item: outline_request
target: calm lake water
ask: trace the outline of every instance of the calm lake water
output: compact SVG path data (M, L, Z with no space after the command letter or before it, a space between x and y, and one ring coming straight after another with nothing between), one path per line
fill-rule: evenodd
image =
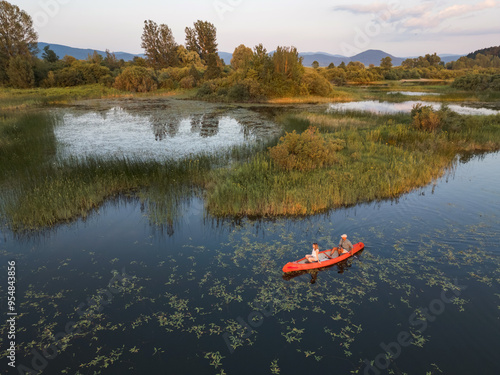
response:
M330 104L329 111L365 111L378 114L387 114L403 112L410 113L414 105L421 103L424 105L431 105L435 110L439 110L441 107L441 103L415 101L407 101L398 103L377 101L360 101L358 102L336 103ZM500 114L500 110L487 108L475 107L468 105L452 104L448 104L448 107L453 111L463 115L495 115Z
M232 106L223 106L189 101L146 99L137 101L103 101L97 102L89 101L79 106L53 111L59 120L55 132L57 141L63 146L59 148L59 156L66 157L70 155L79 157L91 155L101 157L127 157L141 159L181 158L200 152L210 152L261 140L280 132L276 124L249 110Z
M18 313L16 342L18 346L17 365L39 370L44 374L280 374L314 373L357 374L497 374L500 330L500 153L458 161L453 169L435 183L394 200L361 205L301 219L217 221L205 213L201 198L185 198L182 216L168 226L154 225L146 206L132 197L109 201L88 218L41 233L20 236L3 229L0 234L0 254L2 261L2 296L6 296L7 261L15 259L17 268L16 303ZM363 241L367 247L359 257L317 273L282 275L281 266L308 253L312 242L318 242L321 249L332 247L345 232L353 242ZM127 122L132 114L106 108L103 116L83 110L80 117L72 110L62 110L64 123L80 120L90 126L116 116ZM150 118L138 116L142 127L153 137ZM15 375L19 372L7 367L6 351L1 351L2 368ZM226 113L219 121L238 122L238 116ZM7 325L2 322L2 349L7 341ZM188 120L183 118L178 129L189 129ZM393 353L389 360L383 356L386 351Z
M387 92L387 94L393 94L391 95L399 94L407 96L438 96L442 94L438 93L424 92L412 91L395 91L391 92Z

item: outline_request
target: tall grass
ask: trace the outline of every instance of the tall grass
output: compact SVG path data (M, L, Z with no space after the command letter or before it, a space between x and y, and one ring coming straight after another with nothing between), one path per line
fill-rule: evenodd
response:
M370 126L366 123L364 114L359 116L359 122L342 121L337 114L328 115L300 114L297 118L291 117L285 121L298 121L325 127L330 131L323 136L343 140L346 146L338 155L339 162L333 166L306 172L280 170L273 162L267 153L259 153L248 163L239 164L231 169L217 171L212 187L207 191L207 204L210 212L216 216L235 215L265 216L288 215L307 215L337 207L375 200L393 198L427 184L444 173L447 167L451 166L457 155L468 152L500 150L500 116L461 116L453 114L449 122L444 122L443 129L432 133L412 128L410 115L396 115L403 122L396 122L386 116L377 116Z
M205 186L209 172L215 169L226 168L234 161L247 162L255 152L265 150L273 141L252 145L238 146L212 154L199 154L179 160L169 160L159 161L128 158L115 159L95 157L56 159L56 142L53 130L55 120L48 114L39 112L22 115L7 114L0 121L0 215L10 228L17 231L34 229L72 220L76 217L86 217L88 213L97 208L108 198L131 193L141 198L147 207L153 221L164 224L172 222L179 213L180 204L185 197L193 193L199 193L201 187Z
M430 132L415 129L409 114L375 115L363 112L355 112L322 114L306 112L279 116L284 130L302 132L312 125L321 130L322 137L338 140L345 146L336 156L337 164L309 171L283 170L271 159L268 148L276 145L279 140L273 139L251 146L239 146L213 154L192 155L181 160L149 161L128 158L108 159L93 157L60 160L56 158L56 141L53 130L55 121L48 113L28 111L25 115L12 111L0 113L0 213L2 220L14 230L36 229L86 216L109 198L125 194L131 194L140 198L144 203L151 220L160 224L171 224L181 213L183 200L193 194L203 195L210 213L217 216L244 216L307 215L337 207L368 201L396 197L417 187L424 186L441 175L457 155L479 151L500 150L500 116L462 116L444 110L440 129Z
M71 103L76 100L133 97L168 96L176 95L180 98L191 98L195 94L190 90L179 90L175 92L167 90L159 90L152 93L134 93L122 91L99 84L94 84L71 87L40 88L26 89L17 89L0 87L0 110L5 111L14 111L58 105Z

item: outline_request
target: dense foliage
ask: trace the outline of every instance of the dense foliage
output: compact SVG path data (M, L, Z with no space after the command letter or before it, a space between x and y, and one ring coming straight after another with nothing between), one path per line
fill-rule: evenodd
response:
M500 91L500 74L491 75L485 74L468 74L468 75L458 78L453 82L453 87L464 90L475 91L483 91L487 90L496 91Z
M296 48L292 46L277 46L274 52L269 52L261 43L253 48L242 45L236 47L231 62L224 62L218 54L217 29L211 22L198 20L190 27L185 27L185 45L180 45L175 41L172 31L167 25L148 20L144 22L141 46L145 53L145 58L137 57L129 63L119 59L107 50L105 57L95 52L85 60L78 60L69 56L59 57L46 45L41 59L36 57L37 35L33 28L31 16L6 1L0 1L0 14L5 21L0 25L0 85L18 88L43 87L67 87L92 84L98 84L133 92L144 92L156 90L197 89L197 96L206 100L223 101L258 101L274 98L301 96L329 97L334 95L334 86L339 86L385 80L442 79L454 79L465 76L457 80L455 88L467 90L499 90L498 77L500 70L500 59L497 47L481 50L445 65L435 53L407 59L398 67L394 67L390 57L383 58L378 66L371 65L367 67L359 62L342 63L337 67L332 63L325 69L316 64L311 68L305 68Z

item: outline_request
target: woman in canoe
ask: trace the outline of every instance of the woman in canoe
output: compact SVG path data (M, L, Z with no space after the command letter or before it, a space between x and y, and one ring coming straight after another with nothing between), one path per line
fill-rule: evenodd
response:
M313 249L311 254L306 255L306 259L310 262L319 262L319 248L317 243L313 243Z

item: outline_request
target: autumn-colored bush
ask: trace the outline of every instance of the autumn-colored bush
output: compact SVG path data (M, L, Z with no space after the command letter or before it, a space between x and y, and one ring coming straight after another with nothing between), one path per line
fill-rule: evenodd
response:
M132 66L124 69L124 70L116 79L114 87L120 90L136 92L147 92L152 91L157 89L157 83L154 77L152 72L146 68L138 66Z
M414 127L420 130L433 131L441 126L441 117L438 112L434 111L433 107L429 105L423 105L420 103L418 103L413 106L411 113L412 121Z
M294 131L283 136L275 147L270 148L270 155L276 165L285 170L294 170L307 171L333 164L337 161L336 153L343 148L341 140L325 139L315 127L310 127L300 135Z
M332 89L331 85L326 78L315 71L310 70L303 75L301 80L302 84L306 86L308 91L311 95L326 96L330 93Z

